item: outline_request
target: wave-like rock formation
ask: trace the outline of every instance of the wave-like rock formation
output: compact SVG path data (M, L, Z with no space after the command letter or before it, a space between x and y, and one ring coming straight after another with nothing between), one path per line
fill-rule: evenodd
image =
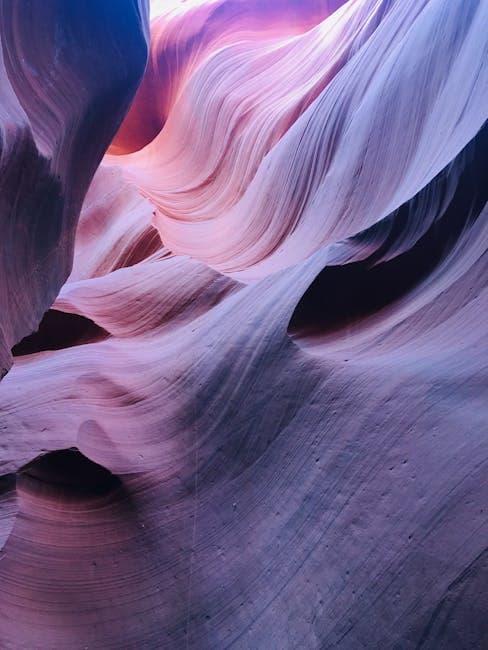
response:
M2 377L11 366L10 348L37 327L45 311L49 308L70 272L76 223L87 188L106 149L129 107L144 70L147 53L147 8L139 3L145 0L122 0L117 5L89 0L85 2L67 2L60 0L33 3L2 0L0 4L1 41L0 56L0 224L2 235L0 246L0 368Z
M339 649L482 649L488 638L488 451L487 220L488 10L487 0L154 0L149 34L147 6L140 0L15 2L0 0L0 198L0 352L3 378L0 391L0 647L8 649L134 648Z

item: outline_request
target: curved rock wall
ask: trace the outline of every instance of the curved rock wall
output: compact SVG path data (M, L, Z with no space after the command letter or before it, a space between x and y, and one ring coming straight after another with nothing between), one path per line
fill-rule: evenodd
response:
M148 65L136 94L146 57L146 8L134 1L25 3L0 0L1 53L0 324L3 368L16 361L0 385L0 647L10 648L395 649L483 648L488 637L486 576L488 531L487 342L487 212L488 3L484 0L251 0L153 1Z

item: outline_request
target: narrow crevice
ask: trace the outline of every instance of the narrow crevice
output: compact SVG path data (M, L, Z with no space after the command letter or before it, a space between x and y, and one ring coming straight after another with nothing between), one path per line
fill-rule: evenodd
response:
M16 357L51 350L57 350L99 341L109 338L110 334L91 320L78 314L73 314L51 309L44 315L37 331L23 339L12 348L12 355Z
M18 475L22 484L35 482L36 489L47 489L52 492L59 492L66 495L81 497L100 496L108 493L119 487L121 483L119 478L104 467L87 458L76 448L67 449L50 452L35 459L19 470Z
M389 235L378 247L374 254L362 261L327 267L317 276L297 304L288 327L288 333L295 339L334 333L359 322L404 296L422 282L452 250L461 236L478 218L488 198L488 191L484 176L483 162L486 158L488 146L488 128L485 127L456 160L419 193L390 216ZM407 227L421 227L423 218L430 218L431 225L426 232L410 249L395 256L395 250L401 250ZM433 219L429 212L436 203L436 195L454 182L455 186L447 205L437 200L439 212ZM359 244L362 238L370 243L380 228L376 226L355 239ZM390 259L378 261L385 257Z
M0 475L0 499L6 494L11 492L15 490L16 478L14 473L7 473L9 474Z

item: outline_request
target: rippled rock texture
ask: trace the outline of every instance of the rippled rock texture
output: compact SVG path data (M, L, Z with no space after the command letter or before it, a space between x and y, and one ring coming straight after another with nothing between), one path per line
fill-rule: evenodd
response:
M154 0L150 9L143 0L0 0L0 358L3 378L0 387L0 647L8 649L134 648L339 649L483 649L488 643L488 450L487 221L488 1L477 0Z

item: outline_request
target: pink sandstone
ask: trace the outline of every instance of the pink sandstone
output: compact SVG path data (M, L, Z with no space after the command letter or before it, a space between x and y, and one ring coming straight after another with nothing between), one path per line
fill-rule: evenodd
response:
M0 0L0 269L0 552L0 649L127 648L409 650L485 648L488 641L488 461L487 220L488 8L487 0L191 0L154 1L149 32L149 6L144 0L19 2Z

